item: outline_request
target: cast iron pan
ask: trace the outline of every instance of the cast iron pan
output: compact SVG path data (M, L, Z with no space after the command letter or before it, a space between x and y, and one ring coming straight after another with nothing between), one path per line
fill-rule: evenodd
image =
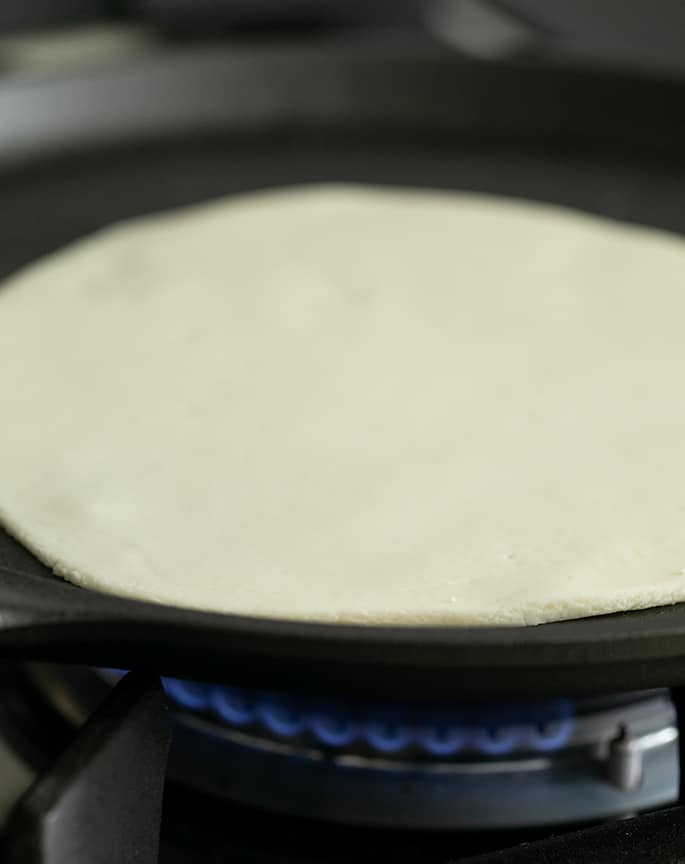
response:
M36 85L23 94L24 104L43 105L40 129L10 127L6 110L21 127L16 98L0 92L0 158L4 139L11 152L0 175L0 275L103 225L119 219L247 189L318 180L343 180L476 190L553 201L627 220L685 232L685 90L675 83L574 70L487 66L464 62L427 47L356 49L341 48L202 53L72 82ZM685 682L685 605L526 628L471 629L345 626L287 623L197 612L128 601L80 589L59 581L19 544L0 532L0 655L11 657L131 668L149 667L165 674L248 684L413 698L484 697L561 693L569 695L645 688ZM50 416L45 416L45 436L50 434Z

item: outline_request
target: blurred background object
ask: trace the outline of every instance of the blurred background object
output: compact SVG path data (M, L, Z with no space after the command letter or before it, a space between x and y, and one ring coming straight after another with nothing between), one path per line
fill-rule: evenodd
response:
M153 34L144 28L125 22L96 21L64 28L21 31L4 35L0 32L0 76L47 76L129 59L153 48L156 41Z
M576 0L572 3L540 0L32 0L22 3L4 3L0 8L0 34L90 25L81 38L64 44L92 55L93 33L98 32L97 43L108 56L114 40L123 45L120 35L106 37L101 30L94 31L91 25L108 21L111 28L127 22L126 38L130 40L132 25L177 37L226 35L236 38L283 35L332 29L379 30L397 33L423 33L468 55L484 58L521 57L676 73L685 72L685 5L679 0L656 0L648 5L640 0ZM7 49L0 49L0 64Z
M103 18L114 11L115 6L107 0L25 0L25 2L7 2L0 5L0 31L12 31L60 26Z

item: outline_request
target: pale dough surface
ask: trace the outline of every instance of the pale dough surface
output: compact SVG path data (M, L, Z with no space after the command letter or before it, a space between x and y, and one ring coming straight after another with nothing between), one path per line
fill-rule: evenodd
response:
M8 281L0 291L0 518L10 530L66 578L93 589L191 607L306 620L474 624L528 624L685 600L685 244L680 238L549 207L475 196L331 186L257 194L114 227L33 265Z

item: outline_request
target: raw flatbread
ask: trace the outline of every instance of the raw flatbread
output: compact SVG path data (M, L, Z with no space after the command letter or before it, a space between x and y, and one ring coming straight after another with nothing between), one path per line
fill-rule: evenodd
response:
M0 514L7 527L58 573L88 588L177 605L281 618L336 621L523 625L685 600L685 243L676 237L539 205L456 194L332 186L256 194L110 228L26 269L0 290Z

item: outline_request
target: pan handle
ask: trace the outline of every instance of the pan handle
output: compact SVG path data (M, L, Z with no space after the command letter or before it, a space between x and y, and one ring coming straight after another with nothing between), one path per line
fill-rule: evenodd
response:
M0 563L0 635L15 629L31 626L47 625L67 620L77 621L82 619L88 610L96 611L98 607L106 605L97 601L102 595L78 588L49 575L42 576L7 567Z
M141 645L147 643L162 656L177 639L173 610L80 588L54 577L46 570L44 576L0 565L0 658L57 662L117 665L120 651L129 668L135 668Z

